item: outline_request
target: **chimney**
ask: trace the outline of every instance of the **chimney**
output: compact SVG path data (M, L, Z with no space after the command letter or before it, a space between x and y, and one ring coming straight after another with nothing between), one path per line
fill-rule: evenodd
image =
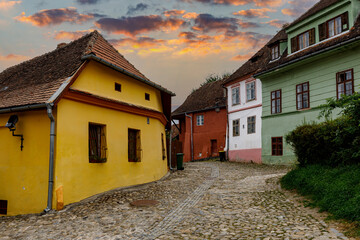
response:
M68 44L64 43L60 43L57 45L57 49L59 49L66 46Z

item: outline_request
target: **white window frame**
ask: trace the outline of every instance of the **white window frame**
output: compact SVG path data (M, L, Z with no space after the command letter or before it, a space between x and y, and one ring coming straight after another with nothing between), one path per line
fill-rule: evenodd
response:
M256 100L256 85L255 81L251 81L251 82L246 83L246 98L247 102L254 100ZM249 85L250 87L250 84L253 84L253 88L248 88ZM250 95L250 99L249 97Z
M306 32L301 34L298 36L299 46L299 50L303 49L310 46L310 33L311 32L307 31Z
M240 136L240 119L236 119L232 121L233 137ZM233 124L237 121L237 125ZM237 128L237 134L236 131L236 126Z
M198 115L196 116L197 122L197 126L201 126L204 125L204 115Z
M236 105L240 104L240 86L236 86L238 87L233 87L232 90L232 105Z

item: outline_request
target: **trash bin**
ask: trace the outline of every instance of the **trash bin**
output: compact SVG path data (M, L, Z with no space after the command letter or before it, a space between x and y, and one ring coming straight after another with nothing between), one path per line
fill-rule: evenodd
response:
M185 154L181 153L178 153L176 154L177 158L177 170L184 170L183 161L183 155Z
M221 162L226 161L226 152L224 151L219 151L219 155L220 159Z

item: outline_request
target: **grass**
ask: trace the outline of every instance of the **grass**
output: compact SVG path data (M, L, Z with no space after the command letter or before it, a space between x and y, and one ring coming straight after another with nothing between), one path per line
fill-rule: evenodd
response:
M308 197L313 201L308 205L320 208L320 211L328 211L334 219L344 219L350 221L354 227L351 235L355 235L360 236L360 165L344 166L334 168L318 165L310 165L305 167L300 167L291 171L281 179L281 186L286 189L291 190L295 190L300 194Z

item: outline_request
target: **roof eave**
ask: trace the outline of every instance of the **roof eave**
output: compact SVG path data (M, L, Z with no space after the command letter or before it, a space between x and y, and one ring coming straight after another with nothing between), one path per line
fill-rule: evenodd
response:
M172 92L162 87L143 78L130 72L125 69L111 63L99 57L92 54L90 54L82 57L82 60L93 60L99 62L116 70L126 75L136 79L159 90L168 94L172 96L176 96L175 93Z
M185 111L180 113L176 113L174 116L172 113L171 117L172 115L172 118L179 117L185 114L200 112L202 112L212 110L218 108L226 108L226 104L224 105L222 105L208 108L196 110L190 111Z

